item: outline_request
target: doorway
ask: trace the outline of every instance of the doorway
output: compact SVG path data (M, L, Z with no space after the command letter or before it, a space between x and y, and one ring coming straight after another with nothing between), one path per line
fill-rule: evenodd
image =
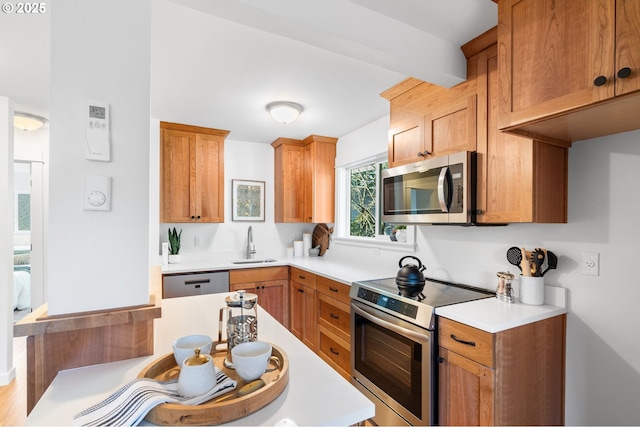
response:
M39 161L25 161L15 160L14 165L14 189L13 254L14 276L14 296L13 300L14 316L14 323L29 314L34 309L45 303L44 269L44 201L43 163Z

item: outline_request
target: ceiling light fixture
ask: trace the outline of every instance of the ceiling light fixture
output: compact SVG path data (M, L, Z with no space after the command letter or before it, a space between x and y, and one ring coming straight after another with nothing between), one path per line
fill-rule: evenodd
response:
M288 124L294 121L304 110L303 106L297 103L286 101L275 101L277 102L272 102L266 105L266 109L276 121L284 124Z
M14 114L14 127L22 130L29 131L35 130L39 129L49 121L43 117L22 112L17 112L17 110Z

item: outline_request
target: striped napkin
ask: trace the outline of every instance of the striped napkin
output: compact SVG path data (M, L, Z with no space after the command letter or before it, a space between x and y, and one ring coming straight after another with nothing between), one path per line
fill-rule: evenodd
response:
M183 397L178 394L178 378L167 381L159 381L147 378L139 378L130 382L101 402L79 413L73 417L73 425L78 426L136 426L142 421L148 412L156 406L163 403L174 403L186 405L197 405L205 402L215 397L226 393L236 388L237 382L229 377L220 370L216 368L216 385L204 395L188 398Z

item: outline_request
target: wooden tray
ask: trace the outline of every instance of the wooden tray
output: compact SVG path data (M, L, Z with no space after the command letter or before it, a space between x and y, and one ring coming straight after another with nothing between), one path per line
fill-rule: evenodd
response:
M266 383L263 387L250 394L217 402L228 394L222 395L202 404L193 406L167 403L156 406L144 418L151 423L162 425L217 425L238 419L248 415L264 407L280 395L288 383L289 371L288 367L289 363L286 353L278 347L272 344L272 354L279 358L281 362L279 368L273 371L264 373L261 378ZM169 353L148 365L138 374L138 378L146 377L163 381L178 377L180 370L175 361L173 353ZM247 383L236 374L235 370L224 367L224 360L227 350L221 351L212 350L211 356L213 357L215 366L220 369L231 378L237 381L235 392Z

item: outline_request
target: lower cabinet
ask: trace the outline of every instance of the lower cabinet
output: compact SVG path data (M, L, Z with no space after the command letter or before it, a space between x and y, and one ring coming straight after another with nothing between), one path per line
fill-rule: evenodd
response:
M290 331L345 378L350 380L350 300L349 296L350 286L326 278L291 266L290 277L290 296L289 301Z
M233 292L242 289L258 295L258 304L282 324L288 328L289 324L288 308L289 306L288 300L289 296L288 288L289 268L282 265L282 267L267 267L244 269L231 270L229 273L229 290Z
M291 266L290 283L290 304L289 308L290 330L293 334L312 350L316 351L316 275Z
M445 318L439 318L439 356L438 425L564 425L565 334L566 326L566 314L492 334Z
M349 381L351 376L350 361L350 315L349 296L350 286L323 277L318 275L317 280L316 306L318 323L317 350L318 355Z

